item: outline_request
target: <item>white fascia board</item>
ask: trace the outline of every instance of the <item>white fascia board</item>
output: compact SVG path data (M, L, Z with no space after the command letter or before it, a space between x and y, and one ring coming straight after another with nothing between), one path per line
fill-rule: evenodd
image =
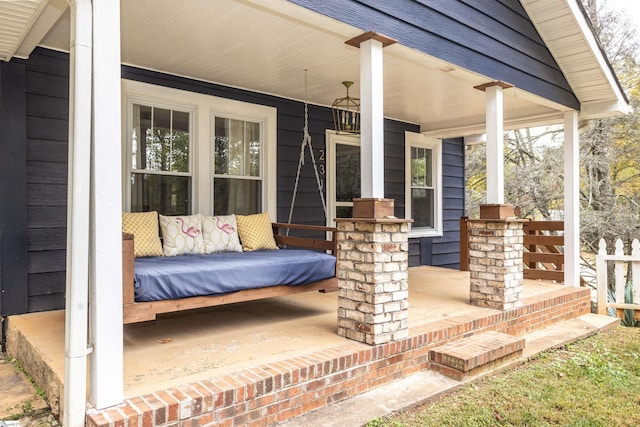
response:
M588 102L581 104L580 119L590 119L622 115L628 114L632 112L632 108L627 102L618 100L619 101L600 101Z
M609 61L604 55L596 38L590 26L581 10L576 0L564 0L567 7L572 13L576 21L576 22L595 58L617 100L618 103L623 104L628 104L618 84L618 80L611 70Z

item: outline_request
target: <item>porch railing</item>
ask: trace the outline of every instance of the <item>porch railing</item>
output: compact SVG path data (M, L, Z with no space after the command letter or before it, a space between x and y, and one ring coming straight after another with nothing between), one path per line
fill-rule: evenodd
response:
M557 282L564 282L564 237L563 233L564 229L564 221L530 221L523 224L523 229L524 233L523 240L524 249L523 256L523 262L524 266L523 275L524 279L532 279L553 280Z
M528 221L523 224L523 243L524 247L523 260L524 267L523 278L531 279L553 280L559 282L564 282L564 255L563 251L564 241L564 221ZM468 272L469 240L467 217L462 217L460 221L460 269Z
M631 246L631 251L630 255L625 255L623 242L620 238L616 240L613 254L607 254L607 244L602 238L599 243L599 249L596 259L596 272L598 292L597 306L598 314L607 314L608 308L615 308L617 316L623 318L625 310L634 310L634 320L640 320L640 243L638 239L634 239ZM609 302L608 295L608 262L613 262L614 284L613 294L615 295L614 301ZM630 263L630 269L624 270L628 263Z

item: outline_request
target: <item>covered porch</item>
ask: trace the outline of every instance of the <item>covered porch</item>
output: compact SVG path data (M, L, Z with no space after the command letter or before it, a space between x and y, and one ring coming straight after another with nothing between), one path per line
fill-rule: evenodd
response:
M409 337L392 343L370 346L341 338L336 333L337 293L309 293L163 316L156 321L124 326L124 404L103 411L89 410L89 425L114 425L125 420L131 425L165 425L189 419L214 423L270 425L355 396L398 379L431 369L429 350L439 345L489 331L497 331L520 336L565 320L575 318L590 312L590 293L588 289L562 286L549 282L525 280L522 308L503 311L469 305L469 273L434 267L409 268ZM27 370L46 391L54 411L62 405L64 358L64 310L11 316L8 323L8 352L23 362Z
M70 426L84 422L87 366L90 370L89 402L99 408L126 403L89 416L97 426L137 417L160 425L197 417L212 417L210 422L243 424L257 416L269 422L280 421L430 366L427 350L435 344L489 329L515 334L588 311L588 290L533 284L526 287L522 308L499 311L468 306L468 275L445 270L449 282L428 268L411 271L409 336L392 343L369 346L345 340L336 335L336 295L309 295L243 304L163 318L154 323L121 327L120 258L121 213L132 208L127 192L132 173L127 108L140 93L125 90L128 79L152 86L144 99L190 107L201 154L208 151L210 106L193 99L201 95L251 103L277 110L277 116L262 118L271 152L264 153L262 209L281 221L285 220L295 164L302 120L290 112L308 102L313 107L312 121L342 92L340 80L356 80L353 90L362 100L362 197L389 197L398 200L397 218L411 217L405 133L398 131L397 155L384 165L386 123L402 123L424 138L455 139L460 147L464 137L487 133L488 171L500 172L502 129L554 123L566 124L566 284L577 284L578 236L577 169L577 120L621 113L628 107L576 4L569 0L528 1L490 4L492 13L456 2L428 7L412 2L396 9L386 4L362 6L362 2L222 0L207 8L197 1L76 1L34 1L4 59L25 58L8 64L3 74L43 92L40 70L31 73L29 57L37 47L69 56L49 79L69 95L69 112L54 122L70 132L58 138L68 144L68 176L61 173L59 187L69 198L55 210L67 218L56 225L56 245L28 246L23 236L36 227L27 221L35 203L49 194L33 191L13 212L12 235L2 237L15 254L18 241L24 276L51 272L30 270L27 261L39 251L57 254L56 277L66 277L65 310L12 317L9 334L15 352L36 348L33 373L63 410ZM432 239L457 257L457 223L463 203L462 165L453 165L449 152L443 161L434 160L436 189L433 225L420 240ZM5 93L6 105L24 105L24 114L17 110L15 147L27 146L27 125L39 128L39 119L24 123L29 112L45 116L66 109L43 98L67 101L61 94L28 96L27 90ZM192 212L212 213L210 161L203 155L194 164ZM490 175L488 203L503 203L501 173ZM27 149L21 158L7 158L4 163L23 165L21 182L27 195ZM14 299L29 300L28 287L13 279L18 290ZM311 126L322 136L332 125L323 118ZM558 26L569 28L570 36L554 37ZM320 214L319 203L309 203L306 213ZM510 18L499 34L493 30L505 15ZM39 351L36 336L54 347ZM377 31L367 41L358 38L369 30ZM177 90L189 93L186 101L173 95ZM308 217L309 222L323 222L331 217ZM51 175L29 179L49 183ZM27 364L28 353L15 355ZM211 386L190 386L208 380ZM54 157L46 152L37 159Z

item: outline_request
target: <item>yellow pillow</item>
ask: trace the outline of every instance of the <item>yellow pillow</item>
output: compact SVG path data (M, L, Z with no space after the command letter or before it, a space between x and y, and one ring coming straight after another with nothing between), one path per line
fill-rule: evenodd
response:
M123 212L122 217L122 232L134 234L134 253L135 257L159 256L163 256L162 246L159 238L158 217L157 212L153 211L151 212L143 212L135 213Z
M244 251L250 251L264 249L279 249L275 242L273 235L273 231L271 222L268 212L263 212L265 213L244 216L236 215L238 232Z

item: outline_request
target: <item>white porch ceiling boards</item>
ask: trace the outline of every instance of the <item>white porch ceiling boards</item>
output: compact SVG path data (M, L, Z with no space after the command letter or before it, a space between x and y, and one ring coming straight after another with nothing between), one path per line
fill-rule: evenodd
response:
M369 29L353 27L282 0L121 0L122 60L125 64L298 100L305 100L304 69L308 70L308 99L311 103L328 106L336 97L344 96L343 79L356 81L350 94L358 96L359 50L343 43ZM488 77L473 73L396 43L384 50L385 117L421 124L422 130L439 137L468 135L485 132L485 95L472 87L491 81ZM540 124L561 123L565 107L516 88L504 91L505 128ZM69 17L67 12L43 39L41 45L64 51L68 50ZM577 95L581 102L601 101L610 98L589 92L584 84ZM593 59L587 59L584 66L593 68ZM566 0L538 0L564 3ZM574 79L569 83L578 84Z
M581 119L602 116L614 111L627 112L628 108L621 91L605 57L602 53L585 17L574 0L521 0L522 4L542 38L559 65L576 96L581 102L582 110Z
M0 15L2 18L0 21L0 58L7 61L13 57L18 47L22 42L42 11L47 2L46 0L22 0L20 1L0 1Z

